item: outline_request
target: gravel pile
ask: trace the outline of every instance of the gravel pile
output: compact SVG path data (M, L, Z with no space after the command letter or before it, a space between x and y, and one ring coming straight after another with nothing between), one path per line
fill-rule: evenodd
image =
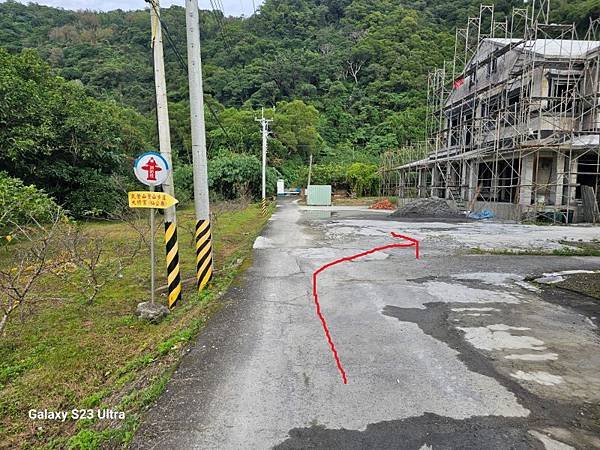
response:
M449 206L446 200L438 198L426 198L422 199L417 199L407 204L390 215L393 217L442 217L447 218L464 217L464 215Z

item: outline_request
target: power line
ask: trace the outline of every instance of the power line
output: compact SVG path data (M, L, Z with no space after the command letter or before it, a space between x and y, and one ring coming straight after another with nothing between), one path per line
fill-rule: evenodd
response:
M149 3L156 13L165 36L167 37L167 42L175 54L178 62L181 68L188 74L188 66L186 62L181 55L177 49L175 44L166 25L163 21L155 5L153 0L144 0ZM222 124L220 120L210 104L211 103L206 103L211 114L218 124L221 129L224 133L228 142L232 149L237 147L233 143L227 131Z
M221 11L223 14L224 15L225 15L224 8L222 1L223 0L214 0L217 5L217 6Z
M225 28L224 15L225 15L222 3L220 3L220 8L219 5L218 0L209 0L212 8L212 12L220 32L223 41L227 47L231 52L232 48L228 39L225 32ZM217 10L222 13L221 15L217 14Z

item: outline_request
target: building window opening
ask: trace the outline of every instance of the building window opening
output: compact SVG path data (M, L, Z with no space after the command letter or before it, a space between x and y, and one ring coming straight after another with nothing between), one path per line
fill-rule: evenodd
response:
M451 147L457 146L460 144L459 133L460 119L460 115L456 115L451 117L450 122L450 128L449 132L450 136L450 142L449 142Z
M493 173L490 164L483 163L479 164L478 185L481 187L480 192L480 198L486 201L491 201L492 191L492 187Z
M509 161L500 161L498 162L497 201L499 202L512 203L516 198L519 175L517 169L517 161L513 159Z
M572 112L573 110L575 100L573 95L575 84L573 80L566 80L552 79L549 85L549 91L548 110L553 113L557 113Z
M473 138L473 132L472 128L473 124L473 117L472 113L465 116L465 145L466 147L471 146Z
M600 152L595 153L591 153L582 156L578 159L577 178L576 198L581 200L581 186L584 185L590 186L595 190L596 196L600 205Z

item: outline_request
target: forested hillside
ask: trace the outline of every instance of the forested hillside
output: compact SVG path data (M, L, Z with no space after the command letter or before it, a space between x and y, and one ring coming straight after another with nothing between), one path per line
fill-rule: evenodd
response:
M325 176L344 178L350 163L363 163L364 177L373 177L373 165L383 151L423 138L427 72L443 60L452 58L454 27L478 10L479 1L467 0L422 1L372 0L267 0L256 15L246 19L225 17L220 12L202 11L201 18L206 95L212 111L207 110L209 157L223 167L236 163L237 154L248 154L241 164L248 169L237 175L212 172L213 190L225 195L237 195L222 184L224 175L236 189L254 190L254 182L240 187L242 179L252 179L260 146L260 134L254 116L261 107L276 107L273 137L269 162L292 183L301 178L309 153L314 155ZM0 4L0 47L4 47L2 77L20 99L11 101L0 96L0 112L10 126L0 129L0 162L14 175L40 185L63 202L72 203L71 194L86 186L60 183L60 187L38 178L43 159L35 155L52 155L61 147L59 160L78 167L60 170L78 172L81 160L66 157L71 141L107 143L93 148L98 152L108 152L106 163L121 154L131 156L154 141L154 108L149 11L76 12L9 1ZM165 42L173 145L179 163L190 162L189 109L187 97L187 75L174 49L185 58L185 9L173 6L161 12L167 30ZM77 109L92 110L63 100L52 107L53 120L63 120L66 115L102 123L114 136L85 136L94 129L54 127L65 131L51 136L40 135L34 111L46 111L57 97L50 94L53 89L80 102L91 102L100 115L89 119L78 114ZM555 21L574 21L583 26L600 11L599 0L561 1L552 4ZM496 1L498 18L523 2L517 0ZM15 101L25 104L20 121L31 129L13 128ZM30 52L21 57L12 56L32 47L52 68L52 72ZM27 90L31 83L37 84L42 97L31 97ZM127 125L127 134L107 124L116 117L121 127ZM110 205L94 204L94 208L106 212ZM105 122L101 110L114 111ZM125 140L121 146L109 141L113 137ZM126 143L133 134L137 144ZM65 103L72 110L58 111ZM82 97L84 92L99 102ZM105 169L93 166L98 174ZM91 159L102 155L85 154Z

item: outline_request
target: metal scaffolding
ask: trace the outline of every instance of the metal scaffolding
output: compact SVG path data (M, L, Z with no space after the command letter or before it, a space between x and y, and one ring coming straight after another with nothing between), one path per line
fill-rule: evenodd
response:
M544 218L556 222L570 223L586 216L584 210L593 206L584 202L591 197L581 195L582 188L591 187L598 201L600 182L600 19L592 21L585 36L580 39L575 24L549 24L550 0L536 0L526 9L514 9L510 19L495 21L494 5L481 5L479 17L469 17L466 27L457 29L453 61L431 71L428 80L426 139L422 145L403 148L382 158L382 195L398 194L400 199L431 196L446 198L462 209L470 211L490 209L501 217L515 220Z

